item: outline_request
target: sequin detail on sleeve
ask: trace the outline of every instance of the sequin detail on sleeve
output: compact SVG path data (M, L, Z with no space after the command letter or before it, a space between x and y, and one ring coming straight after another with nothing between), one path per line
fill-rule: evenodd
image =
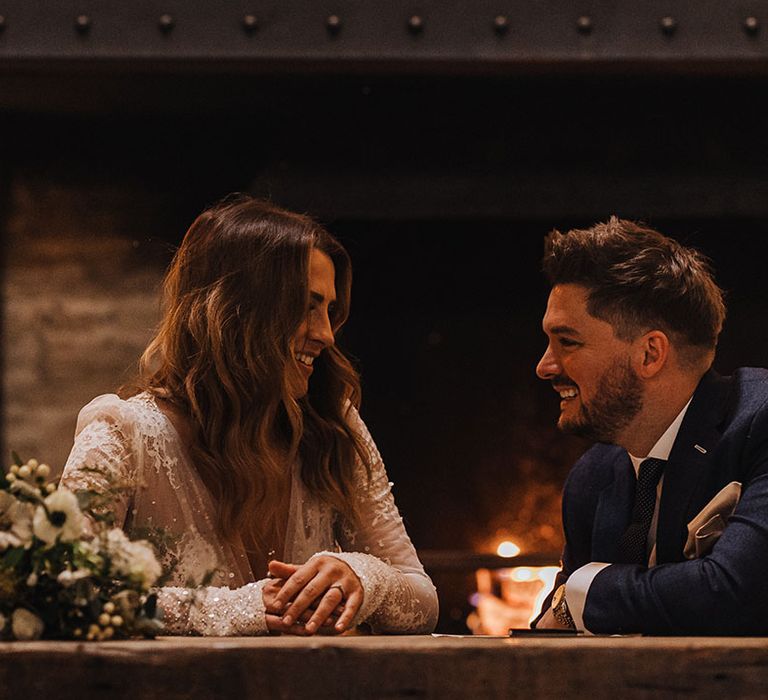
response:
M253 582L234 590L228 588L210 587L195 589L175 587L165 587L158 590L158 605L162 613L166 634L176 635L229 636L248 636L268 634L262 590L268 579Z

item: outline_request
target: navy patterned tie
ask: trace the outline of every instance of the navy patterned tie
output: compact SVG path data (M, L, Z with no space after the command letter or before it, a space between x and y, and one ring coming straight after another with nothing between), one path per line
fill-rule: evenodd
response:
M621 563L634 563L646 566L648 561L647 548L648 534L655 508L657 487L667 461L654 458L648 458L641 463L638 473L631 523L622 536L619 547Z

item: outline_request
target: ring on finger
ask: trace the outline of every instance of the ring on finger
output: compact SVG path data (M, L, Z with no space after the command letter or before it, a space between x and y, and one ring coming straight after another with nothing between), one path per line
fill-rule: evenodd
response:
M336 589L341 593L342 599L346 598L345 592L340 584L334 584L329 587L328 590L329 591Z

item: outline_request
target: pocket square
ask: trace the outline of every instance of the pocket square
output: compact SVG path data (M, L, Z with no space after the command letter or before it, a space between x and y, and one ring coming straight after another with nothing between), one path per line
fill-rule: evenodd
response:
M709 553L721 535L740 498L741 492L741 483L734 481L726 485L687 525L688 537L684 549L684 556L688 559L700 558Z

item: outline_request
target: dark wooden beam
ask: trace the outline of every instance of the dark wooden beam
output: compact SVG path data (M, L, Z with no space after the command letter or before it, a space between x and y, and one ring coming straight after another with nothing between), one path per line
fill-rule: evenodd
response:
M472 0L389 0L269 0L223 3L212 0L79 1L5 0L0 7L0 69L10 70L21 64L45 70L60 62L80 71L105 63L116 65L152 65L159 70L205 69L216 72L237 66L248 71L299 70L402 70L424 72L547 70L562 68L668 70L673 67L744 72L768 69L768 10L758 0L668 0L663 3L628 0L574 3L561 0Z

